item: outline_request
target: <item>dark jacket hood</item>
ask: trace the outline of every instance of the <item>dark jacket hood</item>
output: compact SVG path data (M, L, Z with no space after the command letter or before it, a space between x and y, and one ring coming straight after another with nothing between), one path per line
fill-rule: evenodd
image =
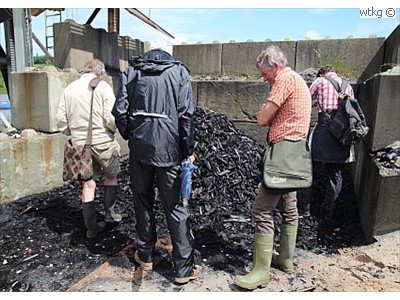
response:
M155 49L149 51L145 53L141 56L134 56L130 61L130 65L134 67L135 69L139 69L145 72L152 73L161 73L172 66L182 64L181 62L177 60L173 57L167 52L160 49Z

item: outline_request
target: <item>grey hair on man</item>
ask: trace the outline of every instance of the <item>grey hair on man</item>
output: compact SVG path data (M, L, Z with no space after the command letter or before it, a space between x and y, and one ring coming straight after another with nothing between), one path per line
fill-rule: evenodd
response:
M286 67L288 62L286 56L279 47L272 45L270 46L269 46L258 56L257 61L257 68L258 70L262 64L266 69L271 69L274 67L274 63L281 67Z
M96 58L85 63L84 67L82 71L84 73L93 73L97 75L97 76L101 76L105 74L105 66L103 62L99 59L96 59Z

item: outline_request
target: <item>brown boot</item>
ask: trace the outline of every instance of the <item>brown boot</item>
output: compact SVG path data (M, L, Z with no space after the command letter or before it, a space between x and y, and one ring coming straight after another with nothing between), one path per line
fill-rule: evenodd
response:
M151 271L153 268L153 263L151 262L146 262L142 261L139 257L138 251L135 251L134 256L135 261L139 264L142 270L147 271Z
M201 274L201 266L197 265L195 265L193 269L193 272L191 276L185 277L175 277L175 282L181 284L187 283L188 282L192 280L196 280L200 278Z

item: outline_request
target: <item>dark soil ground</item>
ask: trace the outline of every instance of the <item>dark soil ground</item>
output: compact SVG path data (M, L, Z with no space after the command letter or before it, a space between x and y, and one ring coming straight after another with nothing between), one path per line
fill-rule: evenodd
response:
M0 291L21 291L44 292L65 291L100 265L118 255L121 250L130 245L134 245L135 233L135 217L129 184L128 167L127 162L122 162L122 171L119 177L120 189L116 210L122 214L124 220L118 224L108 225L108 229L92 240L86 240L80 198L81 188L80 183L67 184L63 187L52 191L23 198L0 206ZM197 170L193 177L193 198L190 203L193 229L196 242L196 261L201 262L206 260L209 268L216 271L223 271L233 275L243 271L252 259L252 246L254 225L251 220L250 208L258 187L260 173L257 169L263 148L239 132L227 119L196 112L196 133L197 137L196 154ZM350 166L344 174L344 187L338 203L334 222L321 221L319 209L324 193L325 182L323 176L323 169L317 168L314 183L312 188L314 199L310 216L301 216L297 244L297 248L317 254L338 253L338 249L366 245L359 223L357 203L353 193ZM96 200L99 221L103 218L102 190L102 178L98 178ZM168 237L161 205L157 203L159 226L159 237ZM222 142L218 134L230 137L240 143L236 145L232 141ZM135 265L132 256L130 252L128 264ZM224 170L233 172L231 177ZM275 220L280 223L278 213ZM218 121L220 125L212 123Z

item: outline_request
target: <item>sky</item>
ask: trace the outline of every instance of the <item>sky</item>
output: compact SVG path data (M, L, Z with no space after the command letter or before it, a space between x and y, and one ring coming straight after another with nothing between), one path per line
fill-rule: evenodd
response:
M177 45L184 43L191 44L221 42L219 43L252 41L257 42L268 40L276 41L289 40L293 41L307 39L341 39L350 37L357 38L365 38L373 36L382 37L388 37L399 24L399 5L393 1L371 1L367 0L359 1L345 1L339 0L329 3L329 7L323 7L320 1L307 0L307 7L298 5L285 0L275 1L280 5L265 5L265 1L240 1L242 5L232 4L236 1L210 1L204 0L195 7L187 7L194 1L168 1L168 3L156 2L151 4L150 8L138 8L140 11L172 35L174 39L168 37L122 9L120 13L120 35L144 41L150 41L160 38L164 38ZM62 20L71 19L80 24L84 24L94 10L98 3L88 0L83 8L81 1L68 1L68 7L62 13ZM32 29L36 36L45 44L45 15L43 12L40 16L32 18ZM103 8L91 24L93 28L102 28L107 29L107 8ZM119 7L128 7L132 5L131 1L116 1ZM47 7L39 5L55 6L45 1L35 1L35 7ZM34 55L44 53L34 44ZM4 39L4 29L1 25L0 36ZM18 5L18 7L29 7L27 2L25 6ZM224 7L224 3L230 6ZM391 15L389 19L386 14Z

